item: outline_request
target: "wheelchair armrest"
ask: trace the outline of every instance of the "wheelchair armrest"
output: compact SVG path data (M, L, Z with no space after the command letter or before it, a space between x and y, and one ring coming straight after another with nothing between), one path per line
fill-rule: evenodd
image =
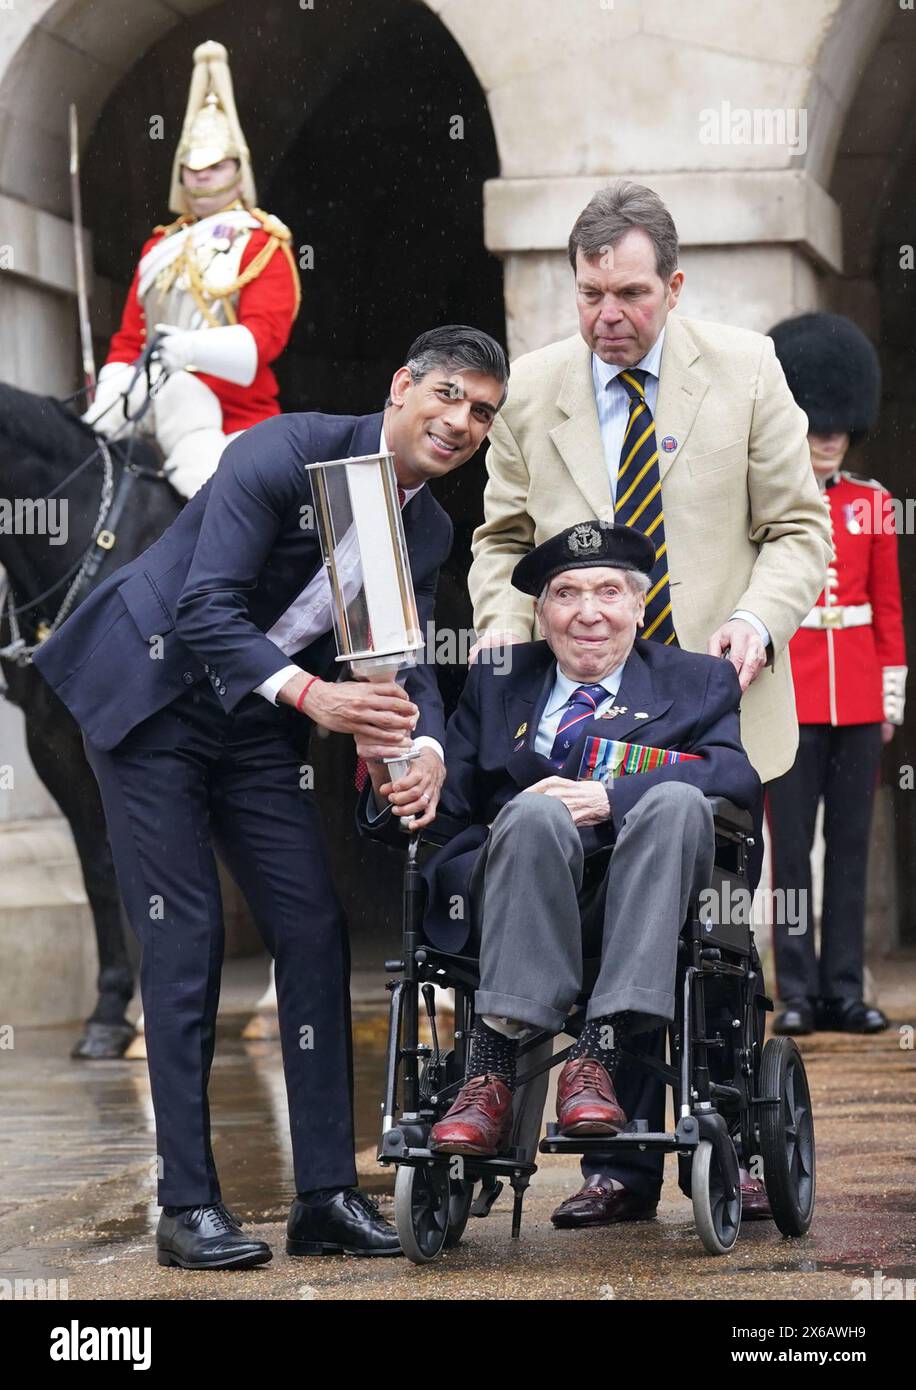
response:
M440 846L447 843L467 827L468 822L463 821L439 812L432 824L421 831L419 837L419 843Z
M744 835L754 832L754 822L751 813L740 808L724 797L714 797L709 798L717 829L739 835Z
M367 838L390 848L406 850L409 843L414 839L418 846L427 844L438 847L445 844L466 828L466 823L439 812L433 823L414 835L400 827L398 820L395 816L389 815L374 824L362 824L361 831Z

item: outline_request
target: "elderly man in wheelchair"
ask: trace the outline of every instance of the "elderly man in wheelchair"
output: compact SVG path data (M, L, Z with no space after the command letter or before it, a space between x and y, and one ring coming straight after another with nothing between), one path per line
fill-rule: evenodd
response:
M674 1019L678 942L690 905L712 881L716 837L710 799L720 797L759 818L761 787L738 738L740 686L731 662L638 638L655 558L652 542L631 528L592 520L564 531L526 554L513 571L513 585L535 597L543 640L503 649L512 668L491 661L473 665L446 737L447 780L439 810L462 827L423 867L429 894L422 932L433 947L453 955L479 953L479 978L464 1082L452 1104L428 1132L429 1155L463 1155L474 1161L505 1153L510 1141L518 1049L532 1033L559 1034L584 987L583 962L590 956L599 961L581 1032L558 1076L556 1136L574 1139L617 1136L629 1121L614 1089L622 1044ZM383 763L368 761L373 793L360 812L366 828L400 808L405 796L387 781Z

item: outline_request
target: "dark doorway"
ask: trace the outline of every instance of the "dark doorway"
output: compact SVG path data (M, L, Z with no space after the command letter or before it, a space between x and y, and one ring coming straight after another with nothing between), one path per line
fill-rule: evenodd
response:
M227 44L242 126L251 147L261 206L290 225L301 268L303 303L288 350L276 365L283 409L361 414L381 409L391 377L417 333L447 321L475 324L505 341L501 264L483 245L483 184L500 173L496 144L484 93L462 50L440 20L420 0L375 0L371 8L352 0L306 12L294 4L252 16L250 6L231 0L173 29L146 53L118 85L100 115L83 160L85 218L94 235L95 271L112 287L111 321L105 322L103 294L95 307L108 333L117 322L141 245L156 222L172 220L165 206L171 163L183 113L194 45L209 37ZM336 735L312 741L316 791L325 811L335 874L360 946L398 909L400 862L395 856L359 839L354 829L353 742ZM465 583L472 530L482 516L483 458L479 456L435 490L456 525L454 552L440 579L437 624L452 629L469 629L472 616ZM454 706L465 668L442 666L439 677L448 710ZM162 115L165 138L150 138L150 119ZM107 339L97 339L99 362L107 354Z

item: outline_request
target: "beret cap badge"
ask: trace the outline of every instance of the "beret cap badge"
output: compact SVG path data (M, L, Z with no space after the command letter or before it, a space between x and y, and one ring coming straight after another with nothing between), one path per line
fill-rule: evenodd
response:
M602 540L600 533L591 523L583 523L572 528L567 538L567 544L571 553L577 557L596 552L601 548Z

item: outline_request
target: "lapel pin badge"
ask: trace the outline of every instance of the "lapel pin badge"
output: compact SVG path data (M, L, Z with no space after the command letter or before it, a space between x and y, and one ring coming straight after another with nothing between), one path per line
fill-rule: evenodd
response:
M526 734L527 730L527 722L523 722L516 731L514 737L517 739L522 737Z
M635 712L635 718L640 719L645 719L649 717L649 714L646 712Z
M678 441L673 435L666 435L661 441L661 448L666 453L673 453L678 447Z

